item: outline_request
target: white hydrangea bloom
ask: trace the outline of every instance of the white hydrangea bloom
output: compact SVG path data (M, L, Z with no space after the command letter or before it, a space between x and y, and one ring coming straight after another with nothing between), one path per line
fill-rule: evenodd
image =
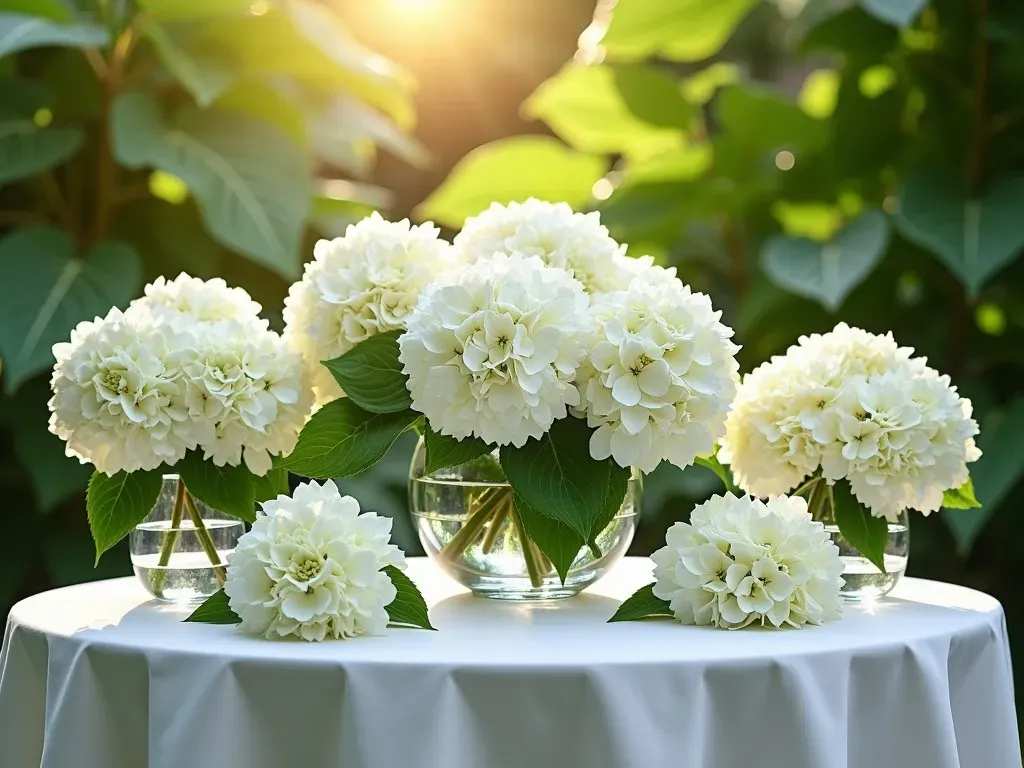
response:
M358 343L379 333L403 328L423 289L437 273L453 264L451 246L439 237L439 230L431 222L412 227L409 221L390 222L375 214L347 228L345 237L319 241L314 248L314 259L306 264L303 278L291 286L284 308L285 336L301 352L312 375L317 402L321 404L342 396L342 391L322 362L342 355Z
M529 437L541 437L556 419L566 417L567 407L580 403L572 381L581 357L588 299L580 284L564 270L547 266L537 257L498 254L442 276L425 291L400 341L401 357L415 409L425 414L434 430L460 439L474 434L490 444L522 446Z
M669 602L674 615L682 623L737 629L753 624L796 627L838 619L841 615L842 564L838 549L821 523L812 520L803 498L779 496L765 504L759 500L727 494L715 496L694 509L689 523L676 523L667 532L667 545L651 555L656 566L654 596Z
M267 328L267 321L259 317L261 305L255 302L243 288L229 287L222 278L213 278L208 280L192 277L183 272L171 282L161 276L145 287L144 296L131 302L127 314L132 315L141 311L162 320L177 321L215 322L229 320L256 324Z
M286 455L292 451L311 407L311 395L304 380L305 372L301 355L274 332L235 321L224 321L206 325L198 335L198 341L184 365L189 417L205 429L200 441L205 456L219 466L239 464L243 459L252 472L263 476L271 467L272 455Z
M115 307L106 317L80 323L72 332L70 341L53 345L56 361L51 382L49 430L66 442L66 453L110 476L116 472L154 469L163 463L174 464L196 445L201 433L189 416L182 365L197 340L192 333L165 325L130 321Z
M396 597L396 589L382 568L389 566L405 569L404 554L390 542L392 519L369 513L360 514L359 503L350 496L342 497L332 480L320 485L313 481L301 484L292 496L280 495L275 500L264 502L251 531L242 536L230 557L226 587L230 608L242 619L239 630L271 639L293 635L309 642L383 633L389 620L386 608Z
M880 336L840 323L831 333L803 337L781 357L776 357L745 377L733 405L720 458L730 463L739 486L758 497L787 492L820 469L828 480L848 479L855 497L875 515L893 520L907 507L927 514L941 507L943 492L961 486L968 478L967 464L981 456L972 438L978 431L969 400L960 397L948 378L927 367L924 358L912 358L913 349L899 347L890 334Z
M531 198L522 203L511 202L506 205L494 203L485 211L466 220L463 228L453 241L456 249L468 263L499 253L539 257L546 264L568 270L591 294L624 289L628 284L627 257L623 256L625 248L616 242L601 223L598 212L576 213L564 202L550 203Z
M585 364L581 366L577 385L589 426L595 427L589 450L596 460L612 456L621 467L633 466L649 473L664 459L682 468L691 465L696 457L711 455L716 440L724 434L725 417L735 392L738 366L734 356L739 348L730 341L733 331L722 324L707 295L695 294L672 275L663 275L657 280L636 279L627 290L598 297L591 309L593 328Z

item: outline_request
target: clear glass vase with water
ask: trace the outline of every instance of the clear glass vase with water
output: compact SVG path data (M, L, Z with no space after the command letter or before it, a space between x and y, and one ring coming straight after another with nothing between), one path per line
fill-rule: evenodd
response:
M214 510L190 494L178 475L164 475L161 493L149 516L130 533L130 550L134 572L148 592L161 601L187 603L200 602L216 592L223 586L226 576L227 558L244 532L244 524L239 520Z

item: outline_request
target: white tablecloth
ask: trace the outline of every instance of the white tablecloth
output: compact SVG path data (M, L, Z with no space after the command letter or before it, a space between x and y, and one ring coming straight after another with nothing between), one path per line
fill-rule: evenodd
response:
M413 560L410 571L429 601L437 631L391 630L383 637L321 643L271 642L239 636L232 627L179 623L187 611L153 603L131 578L63 588L19 602L10 615L0 662L0 768L410 768L678 768L1020 768L1021 762L1004 621L1000 605L986 595L955 586L907 579L892 597L870 608L850 608L842 622L804 630L728 632L661 622L605 624L620 600L651 579L648 561L629 558L612 574L578 599L540 605L504 604L471 597L425 562Z

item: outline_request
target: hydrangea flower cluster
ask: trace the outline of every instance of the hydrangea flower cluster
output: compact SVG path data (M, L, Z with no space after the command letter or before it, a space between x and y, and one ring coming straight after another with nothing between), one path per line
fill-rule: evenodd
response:
M948 378L928 367L924 358L913 358L913 349L899 347L890 334L880 336L840 323L831 333L802 337L784 356L774 358L744 378L727 421L721 458L729 463L741 488L760 497L787 492L818 470L831 483L846 477L857 500L876 516L895 520L903 509L916 509L926 514L941 508L943 492L960 487L968 480L968 464L981 456L972 438L979 431L968 399L960 397Z
M271 469L271 455L291 452L311 405L300 356L257 315L261 308L240 289L229 289L220 279L204 282L183 274L173 281L159 280L147 287L145 297L132 303L125 313L113 308L106 317L78 324L69 342L54 345L56 363L51 381L50 430L66 442L66 452L107 475L176 464L190 450L200 450L218 466L245 464L259 476Z
M653 595L669 602L672 613L682 623L736 629L756 624L778 627L821 623L840 618L843 563L823 524L812 520L804 498L779 496L768 502L728 494L715 496L694 509L689 523L676 523L667 532L667 545L651 555L656 567Z
M307 263L301 280L292 285L285 303L286 338L301 352L311 373L316 399L319 405L343 395L342 391L322 362L342 355L358 343L376 334L404 328L423 288L443 269L453 264L451 246L439 236L439 229L430 223L412 226L408 220L390 222L375 214L348 227L344 236L330 241L322 240L315 245L313 260Z
M473 435L493 444L522 446L530 437L540 438L555 420L567 416L567 407L578 405L579 395L572 381L582 355L588 299L580 283L563 270L545 265L539 257L497 254L442 276L426 290L400 341L401 358L415 410L425 414L434 430L460 439Z
M251 531L242 536L230 558L226 587L230 608L241 618L240 631L273 639L292 635L308 641L382 634L389 621L386 607L396 598L396 589L383 567L406 568L403 552L389 542L393 520L370 513L361 514L358 502L350 496L343 497L330 479L322 485L312 482L300 484L292 496L283 495L264 503Z
M651 472L663 458L684 469L698 456L712 455L715 441L724 434L725 417L736 388L738 366L734 356L739 348L730 341L733 331L722 324L707 295L693 292L665 271L658 282L640 276L626 289L597 297L591 310L592 330L587 357L576 381L589 426L596 427L590 445L592 457L602 459L612 456L619 465Z

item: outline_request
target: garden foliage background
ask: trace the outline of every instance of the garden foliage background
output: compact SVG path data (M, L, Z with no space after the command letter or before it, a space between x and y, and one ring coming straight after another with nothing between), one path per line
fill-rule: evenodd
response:
M279 327L282 298L319 236L334 236L369 210L436 221L453 231L490 202L535 196L600 210L605 224L635 254L651 253L713 299L737 333L745 372L807 334L847 321L913 346L973 399L985 455L972 469L981 510L952 510L913 520L911 573L976 586L1003 600L1018 655L1024 641L1024 599L1014 585L1021 544L1015 502L1024 467L1024 171L1024 6L1017 0L620 0L469 0L76 0L0 0L0 493L4 503L0 613L18 598L49 587L129 572L124 545L95 568L82 497L90 470L63 456L61 442L46 431L50 347L79 321L124 304L157 274L218 275L249 290ZM648 479L635 555L657 548L666 528L719 486L709 471L664 466ZM405 511L408 441L368 474L343 483L365 506L394 516L401 546L418 550Z

